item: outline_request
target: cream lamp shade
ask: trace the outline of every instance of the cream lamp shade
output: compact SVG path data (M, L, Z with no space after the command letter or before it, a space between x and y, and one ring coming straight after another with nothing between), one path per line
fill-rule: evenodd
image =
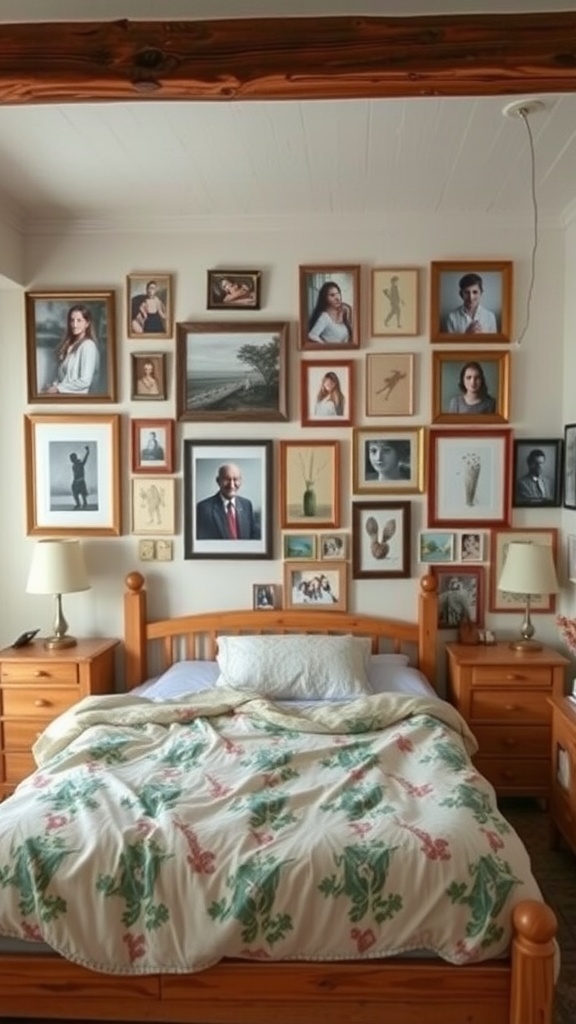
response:
M68 625L63 615L61 598L62 594L85 591L91 588L86 568L83 551L79 541L71 539L48 539L37 542L33 555L26 589L29 594L53 594L55 599L55 615L53 635L45 639L45 646L52 648L63 648L75 645L77 641L67 633Z
M525 615L521 627L522 640L514 642L511 646L520 651L541 650L543 645L533 640L535 630L531 622L531 611L530 604L532 595L556 593L559 589L551 545L513 541L508 546L505 561L498 584L499 590L523 595L525 602Z

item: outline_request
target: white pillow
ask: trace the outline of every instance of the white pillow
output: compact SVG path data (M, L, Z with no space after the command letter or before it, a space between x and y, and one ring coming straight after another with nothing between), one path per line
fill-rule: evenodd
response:
M370 639L347 636L299 635L261 635L257 636L219 636L217 657L220 673L216 686L254 693L274 699L349 699L371 693L366 667L370 654Z
M406 664L381 661L378 655L372 659L368 672L369 682L373 693L401 693L409 695L433 696L437 697L438 695L422 672Z
M194 660L175 663L158 677L149 680L132 690L131 693L153 700L161 700L181 697L210 689L214 686L219 674L218 664L214 661Z

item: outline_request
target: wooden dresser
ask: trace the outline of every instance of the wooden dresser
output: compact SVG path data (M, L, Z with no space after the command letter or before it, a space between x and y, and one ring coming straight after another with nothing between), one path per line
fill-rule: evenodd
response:
M553 841L557 843L560 833L576 854L576 701L565 697L551 699L552 713L552 745L551 816L553 829L552 833Z
M528 654L517 653L505 642L494 645L467 646L455 643L447 644L449 698L469 724L479 744L479 751L473 758L478 770L489 779L500 796L532 796L548 799L550 787L551 714L550 697L560 698L565 692L565 675L569 661L550 648Z
M39 735L51 721L81 699L89 695L113 692L115 687L114 654L119 641L114 639L83 639L76 646L62 650L47 650L40 640L20 649L8 648L0 651L0 800L11 792L20 781L36 768L31 749Z

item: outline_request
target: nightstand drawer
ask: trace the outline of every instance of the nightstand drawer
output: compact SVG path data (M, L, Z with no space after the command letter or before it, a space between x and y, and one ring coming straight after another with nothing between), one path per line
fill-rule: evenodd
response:
M473 667L471 673L473 686L496 686L500 687L514 684L530 686L539 685L547 687L551 687L551 669L547 666L515 666L510 665L494 666L483 665Z
M4 772L4 780L7 785L15 786L23 779L37 769L36 763L32 755L31 751L19 751L5 754L3 758Z
M549 790L549 761L526 758L487 758L475 755L473 760L477 770L487 778L499 793L506 795L510 791L520 795L524 792L534 795L547 795Z
M5 720L3 725L4 745L7 751L27 749L31 748L48 725L52 719L51 717L45 720L39 719L11 719Z
M2 712L4 719L4 727L7 728L10 718L23 717L45 719L49 721L58 716L79 699L78 687L45 687L26 688L7 687L3 690L2 699Z
M534 725L526 725L518 726L501 724L503 725L489 725L475 726L473 732L478 742L481 755L500 757L534 757L549 758L550 744L550 729L544 726Z
M474 722L485 720L502 721L521 724L531 722L537 724L548 724L551 718L550 709L541 692L525 692L521 690L506 690L500 689L496 691L478 688L473 690L470 696L470 724L474 730Z
M38 662L24 661L22 662L2 662L0 679L4 683L39 683L37 682L72 684L78 682L78 665L74 662Z

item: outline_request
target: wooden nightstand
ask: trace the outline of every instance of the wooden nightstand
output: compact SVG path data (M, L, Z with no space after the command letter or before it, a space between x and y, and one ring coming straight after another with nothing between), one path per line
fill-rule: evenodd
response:
M567 697L555 698L551 699L552 711L552 747L551 812L553 844L557 845L560 833L572 849L576 854L576 702Z
M72 648L50 651L39 640L21 649L7 648L0 651L0 800L11 792L20 781L35 769L31 748L38 736L52 720L79 700L89 695L115 692L114 651L120 641L113 639L84 639Z
M489 779L500 796L532 796L548 799L550 787L551 697L560 698L565 691L565 674L569 661L550 648L528 654L517 653L507 644L469 646L450 643L446 645L448 659L448 677L449 698L466 720L476 737L480 749L473 759L479 771Z

